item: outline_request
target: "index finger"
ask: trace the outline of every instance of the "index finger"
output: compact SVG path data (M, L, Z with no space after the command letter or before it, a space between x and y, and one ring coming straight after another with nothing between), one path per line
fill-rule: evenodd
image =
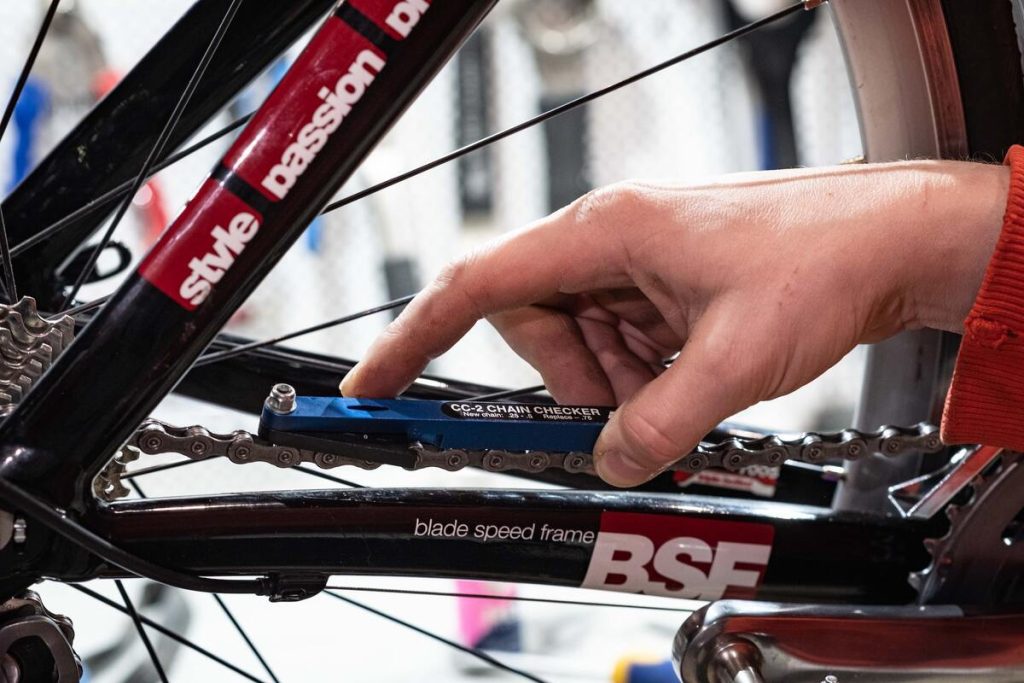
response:
M542 220L448 266L382 333L362 360L342 381L341 393L351 396L393 396L403 391L423 370L428 363L452 347L478 320L492 314L541 301L556 294L624 286L630 283L626 267L630 260L615 225L618 201L608 189L597 191Z

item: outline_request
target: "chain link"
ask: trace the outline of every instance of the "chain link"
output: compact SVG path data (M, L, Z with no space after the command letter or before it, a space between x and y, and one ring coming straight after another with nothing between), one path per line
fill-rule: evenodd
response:
M921 423L911 427L887 426L871 432L850 429L826 433L811 432L792 437L774 436L734 436L717 443L703 443L669 469L694 473L713 467L736 472L752 466L777 467L788 459L816 464L835 459L856 460L874 452L892 458L911 452L936 452L944 448L937 426ZM127 464L139 453L152 455L174 453L196 460L224 457L237 464L263 462L286 468L309 462L325 470L344 465L373 470L382 464L371 459L271 444L241 429L228 434L215 434L200 426L178 427L151 419L142 424L119 455L98 475L94 489L99 497L110 501L127 493L120 480ZM491 472L518 471L533 473L556 469L571 473L594 474L593 454L580 452L566 453L527 451L440 449L418 443L408 445L409 461L407 469L416 470L431 467L454 471L471 466ZM345 451L346 445L339 442L338 451ZM353 443L351 448L359 451L359 444Z

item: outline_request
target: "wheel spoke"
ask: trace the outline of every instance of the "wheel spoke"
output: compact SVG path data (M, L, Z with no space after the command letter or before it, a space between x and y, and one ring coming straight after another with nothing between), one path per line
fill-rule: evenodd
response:
M93 300L75 307L65 309L61 314L73 316L88 312L100 307L108 300L110 299L112 295L105 295Z
M6 105L0 124L0 141L2 141L14 112L17 103L25 86L39 52L47 34L59 4L60 0L52 0L45 15L42 23L33 43L32 47L20 73L14 89ZM1 202L0 205L0 256L4 280L4 287L12 304L18 300L17 290L6 226Z
M714 48L725 44L781 19L804 8L804 2L799 2L764 18L746 25L610 85L579 97L569 102L546 111L534 117L465 146L408 171L365 189L342 198L326 206L320 215L331 212L431 170L565 113L701 54ZM109 200L108 195L122 188L116 188L110 192L47 228L41 233L14 247L15 255L42 240L43 233L47 236L73 222L73 218L92 211L88 207ZM253 115L249 114L213 135L219 137L241 125ZM212 353L197 362L204 364L231 357L227 355L214 358ZM290 339L332 325L327 323L323 326L285 336ZM86 304L89 310L100 302ZM80 276L92 269L90 264ZM65 307L71 302L70 298L65 301ZM99 249L92 256L98 257ZM201 145L197 144L192 151Z
M359 489L366 488L366 486L332 475L326 473L316 469L311 469L300 465L291 469L315 477L319 478L351 488Z
M162 683L169 683L166 674L154 648L145 630L139 615L134 605L130 599L124 587L123 583L120 579L116 579L115 584L120 594L128 613L134 624L138 634L144 645L148 653L152 663Z
M91 215L112 201L121 197L131 189L133 181L127 180L82 206L23 241L14 246L11 251L12 255L16 256L45 240L82 218ZM199 141L171 155L151 169L147 179L239 128L250 120L255 112L250 112Z
M514 398L535 394L545 390L545 385L536 385L518 389L504 390L472 397L469 401L490 401Z
M746 25L603 88L588 93L522 122L462 147L415 168L358 192L349 195L327 205L321 213L323 215L441 166L561 115L685 61L732 41L805 8L802 1L762 18Z
M153 466L132 471L121 475L121 478L129 480L146 475L178 468L184 466L193 465L207 460L183 460L166 464Z
M371 308L318 324L273 338L242 344L229 349L205 354L198 359L193 367L199 367L244 354L249 351L272 345L359 319L370 315L389 310L408 304L416 295L408 295Z
M255 683L267 683L261 679L251 674L185 637L142 615L138 615L141 622L152 629L207 658L243 677ZM125 614L129 611L123 606L97 592L78 584L67 584L72 588L91 597L97 601Z
M466 653L483 661L498 669L514 674L536 683L546 683L543 679L507 664L495 658L480 650L466 646L422 628L375 608L329 590L324 590L325 594L383 618L448 646L456 650Z
M281 683L258 649L252 641L245 630L237 620L220 596L216 594L212 594L213 598L221 608L236 630L246 643L251 651L259 661L267 673L275 683Z
M139 469L121 475L121 480L127 480L141 497L146 497L134 480L139 477L185 466L198 464L202 462L209 462L216 459L216 457L202 460L186 460ZM311 469L301 465L289 468L289 470L329 481L350 488L360 489L366 487L347 479L341 478L316 469Z
M693 612L690 609L649 605L628 604L543 598L527 597L512 595L497 595L451 591L436 591L355 586L327 586L326 590L397 594L406 595L449 597L489 600L507 600L519 602L566 605L587 607L631 609L655 611L680 612Z
M268 674L275 683L281 683L272 670L267 662L244 629L227 606L220 595L216 594L211 594L211 596L216 602L225 614L244 641ZM130 485L140 497L144 499L148 497L135 480L129 480ZM141 633L141 623L138 627Z
M74 300L78 292L93 269L100 254L109 242L113 234L164 148L173 131L197 87L241 4L241 0L233 0L184 90L179 98L160 135L151 149L141 169L119 207L98 245L92 252L83 269L79 272L74 284L65 298L61 310L67 309Z
M430 170L438 167L565 113L701 54L781 19L803 8L803 3L799 2L760 20L751 23L608 86L591 92L520 123L472 143L411 170L341 199L326 206L320 215L328 213ZM410 295L361 312L302 329L276 338L245 344L234 348L206 354L196 361L197 367L240 355L248 351L291 339L409 303L415 295ZM493 399L492 394L481 398Z

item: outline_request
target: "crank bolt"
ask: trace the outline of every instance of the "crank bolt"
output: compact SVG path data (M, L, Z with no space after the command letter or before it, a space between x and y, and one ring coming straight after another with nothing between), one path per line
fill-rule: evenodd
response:
M746 639L732 636L718 637L714 644L715 650L710 663L715 676L714 680L738 683L765 683L761 672L762 659L760 651L755 644Z
M273 413L282 415L291 413L295 410L296 394L295 390L291 385L281 383L274 385L266 401L267 408Z

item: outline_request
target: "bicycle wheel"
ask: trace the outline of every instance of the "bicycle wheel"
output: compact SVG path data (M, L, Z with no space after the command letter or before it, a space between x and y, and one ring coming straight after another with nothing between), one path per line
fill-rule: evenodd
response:
M845 39L861 114L866 157L871 160L916 156L958 155L964 152L964 124L958 117L960 84L951 80L957 72L951 58L958 56L944 40L942 10L936 3L924 2L893 3L848 1L836 5L836 16ZM913 384L914 389L904 394L891 390L893 374L886 372L890 388L881 399L870 377L866 395L866 406L888 421L902 421L903 414L913 414L913 420L928 414L942 385L937 376ZM937 341L933 335L922 335L910 346L894 344L876 352L876 367L886 361L904 365L911 347L915 355L923 347L938 355ZM898 111L902 116L894 121L890 113ZM861 421L883 421L866 415ZM985 150L976 146L972 151L994 151L994 147ZM883 398L892 398L893 404L884 403ZM913 405L907 404L910 397L918 402Z

